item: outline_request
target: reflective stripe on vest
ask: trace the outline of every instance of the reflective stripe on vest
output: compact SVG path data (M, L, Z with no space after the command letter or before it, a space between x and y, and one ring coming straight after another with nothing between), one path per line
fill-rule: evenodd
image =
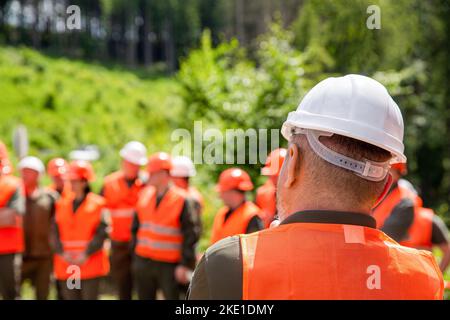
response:
M110 236L113 241L126 242L131 241L131 228L139 193L142 189L142 183L138 178L130 188L125 179L123 172L119 171L111 174L105 178L103 193L103 195L106 201L106 207L110 213L111 221L111 227Z
M145 238L141 238L137 240L139 245L147 247L151 249L164 250L180 250L182 245L180 243L176 243L160 241L152 241L148 239Z
M131 218L134 216L135 210L136 209L133 208L129 209L110 209L108 210L112 219L117 220L114 218Z
M172 227L165 226L152 223L147 221L142 224L141 227L145 230L149 231L163 235L174 236L181 236L182 234L180 228Z
M75 258L79 253L84 252L88 245L92 240L101 221L102 210L104 205L104 199L90 192L75 213L73 211L73 194L61 197L56 204L55 220L58 227L60 240L63 246L63 252L73 254ZM106 275L109 271L109 260L105 249L103 248L88 257L87 261L80 267L80 275L81 279L90 279ZM54 268L55 278L59 280L65 280L72 275L70 272L70 263L64 259L62 255L54 255Z
M61 241L62 245L63 245L64 251L69 250L84 250L88 244L90 242L88 241Z
M229 217L225 220L225 215L229 212L229 208L225 207L221 208L215 217L211 237L211 245L218 241L229 236L232 236L246 233L247 228L250 221L254 216L261 216L261 211L253 202L247 201L231 213Z
M431 253L401 246L379 230L366 227L334 224L304 223L291 223L247 235L240 235L243 268L242 299L274 299L323 299L327 300L344 299L443 299L443 277Z
M16 226L6 227L0 228L0 254L5 254L22 252L24 248L23 231L22 226L22 217L17 215L16 220ZM11 198L15 193L18 189L21 190L22 184L21 180L16 177L8 175L2 175L0 178L0 208L7 206Z
M139 220L139 228L137 236L136 254L142 257L164 262L177 263L181 260L181 252L183 239L180 220L185 201L184 193L177 188L173 187L169 188L156 208L156 193L154 187L148 186L141 192L137 205L137 212Z

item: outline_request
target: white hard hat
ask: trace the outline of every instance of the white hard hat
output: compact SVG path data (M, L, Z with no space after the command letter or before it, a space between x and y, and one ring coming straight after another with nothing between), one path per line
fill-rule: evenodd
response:
M179 157L174 157L172 160L172 168L170 172L170 175L174 177L191 177L196 175L196 171L193 163L189 157L183 156L177 156Z
M120 150L120 156L127 161L140 166L146 165L148 161L147 158L147 150L145 146L141 143L136 141L132 141L128 143Z
M282 128L282 134L288 141L293 133L305 133L313 150L325 160L334 164L353 171L369 180L379 181L383 179L387 173L390 163L405 162L403 139L404 128L402 116L399 108L382 84L370 78L364 76L351 74L343 77L327 78L319 83L309 91L301 102L296 111L290 112ZM325 147L319 140L319 136L337 134L365 142L379 147L390 152L393 158L387 163L378 163L367 160L363 162L352 159L339 154Z
M20 168L18 169L22 169L26 168L34 170L41 174L45 173L45 167L43 163L39 158L31 156L27 156L22 159L19 163L18 167Z

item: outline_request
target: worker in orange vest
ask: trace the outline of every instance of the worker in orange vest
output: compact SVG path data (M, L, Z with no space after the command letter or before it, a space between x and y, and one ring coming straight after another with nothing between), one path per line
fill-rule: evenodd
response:
M52 184L47 187L48 190L56 192L58 194L58 198L70 194L70 183L67 178L68 170L68 164L66 160L62 158L58 157L50 160L47 165L47 175L52 179ZM55 285L57 293L57 300L63 300L62 290L60 287L60 282L55 281Z
M109 273L109 263L106 251L104 247L104 242L107 237L106 224L103 220L102 213L105 203L102 197L91 192L89 183L95 179L94 171L90 163L86 161L77 160L70 163L68 175L71 185L71 192L63 197L57 202L56 208L53 243L55 253L54 260L54 273L65 300L94 300L98 298L99 292L100 279Z
M225 206L219 210L214 219L211 237L211 245L222 239L234 235L255 232L264 228L263 222L261 218L262 214L261 210L252 202L246 199L246 192L253 189L253 184L248 173L241 169L237 168L230 168L225 170L220 174L218 183L216 186L216 190L219 194Z
M262 175L268 176L267 180L262 186L257 189L255 202L261 209L263 213L263 217L264 227L267 228L269 227L271 222L276 218L276 187L279 174L284 160L286 156L286 148L279 148L272 151L269 155L266 162L265 166L261 170Z
M119 299L124 300L132 300L132 288L133 282L131 269L132 257L132 253L130 249L131 231L131 227L135 211L139 193L143 187L143 183L139 177L140 167L147 164L147 151L145 147L142 143L135 141L131 141L124 146L120 151L120 155L122 159L121 170L108 175L104 180L104 185L101 193L106 201L106 207L110 217L111 227L110 233L111 243L111 276L117 288Z
M24 247L22 225L22 218L25 211L25 204L21 180L11 175L12 168L9 159L4 157L7 156L6 149L3 144L2 158L0 158L0 294L4 300L12 300L17 298L19 294L20 276L17 272L20 268L21 253Z
M23 218L23 226L25 242L25 246L23 256L21 281L30 280L35 292L36 299L45 301L48 297L53 263L53 253L50 244L51 222L54 217L55 209L55 203L59 197L57 193L40 187L40 178L45 172L45 167L41 160L35 157L29 156L22 159L19 163L19 167L23 183L26 199L26 207L25 214Z
M190 299L407 299L443 299L443 278L432 253L402 246L376 228L376 221L371 215L371 210L390 188L389 170L391 163L405 162L403 139L403 120L400 110L383 85L368 77L356 75L324 79L308 92L297 109L289 114L281 129L282 134L289 141L287 154L277 185L279 225L259 232L228 238L209 248L196 268L190 288Z
M388 193L381 203L373 210L373 216L377 221L377 225L382 231L401 244L405 246L432 251L433 247L437 247L441 251L442 255L439 266L443 273L450 263L450 244L448 236L449 232L445 224L439 216L431 209L423 207L423 202L412 185L402 178L407 174L407 165L403 163L401 164L393 164L390 171L393 181L393 183Z
M141 192L137 205L137 213L133 222L132 232L135 251L135 258L133 264L134 275L139 299L144 300L155 300L157 290L161 289L163 294L166 299L174 300L179 299L179 284L187 284L190 279L190 275L195 266L195 249L199 236L198 224L195 220L196 217L184 192L171 184L170 170L173 168L171 158L167 153L159 152L149 157L147 169L149 175L148 184Z
M70 185L66 178L68 170L68 165L65 159L61 158L54 158L49 161L47 165L47 175L51 178L52 182L48 189L55 191L60 195L66 192L70 192Z

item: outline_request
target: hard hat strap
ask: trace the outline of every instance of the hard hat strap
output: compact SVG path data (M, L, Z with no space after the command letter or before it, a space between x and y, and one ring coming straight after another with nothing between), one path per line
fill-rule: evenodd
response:
M315 130L302 130L301 133L306 134L308 142L313 151L324 160L339 167L352 171L359 176L367 180L374 181L382 181L386 176L390 167L389 161L383 162L377 162L369 160L359 161L336 152L327 147L320 142L319 137L324 135L329 136L332 134Z

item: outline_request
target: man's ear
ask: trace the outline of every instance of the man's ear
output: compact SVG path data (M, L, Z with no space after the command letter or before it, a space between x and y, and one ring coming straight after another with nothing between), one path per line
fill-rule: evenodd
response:
M299 154L300 156L299 150L297 145L293 143L291 143L288 148L288 154L286 172L286 180L284 184L285 187L288 188L292 186L295 182L298 176L297 170L297 163L299 160Z

